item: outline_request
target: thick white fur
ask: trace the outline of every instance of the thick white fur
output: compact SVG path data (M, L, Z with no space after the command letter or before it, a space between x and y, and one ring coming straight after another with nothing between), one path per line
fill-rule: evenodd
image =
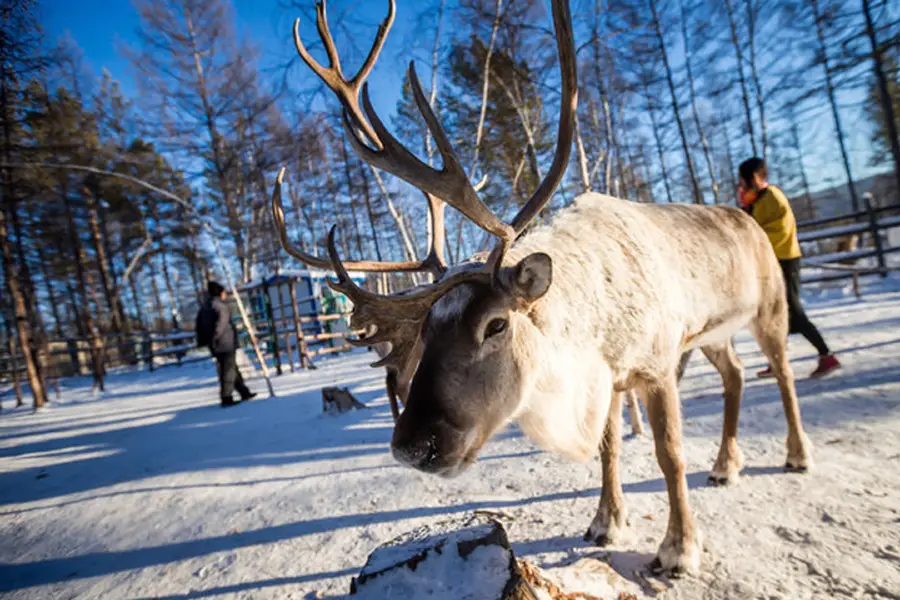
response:
M591 192L581 196L549 225L539 227L515 244L503 261L510 267L532 252L546 252L553 260L553 282L546 295L532 306L529 314L513 314L514 352L526 380L515 417L528 436L544 447L580 461L594 456L601 440L612 389L628 390L636 377L658 380L671 370L684 350L729 337L757 313L775 261L762 256L763 274L754 266L761 263L752 253L770 251L763 232L745 216L723 209L638 204ZM445 315L460 311L465 305L465 293L453 294L434 308Z

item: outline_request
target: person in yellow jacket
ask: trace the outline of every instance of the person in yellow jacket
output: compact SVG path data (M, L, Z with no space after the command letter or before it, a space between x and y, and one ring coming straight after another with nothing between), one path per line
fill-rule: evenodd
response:
M822 377L839 368L840 364L836 357L832 354L817 328L808 318L800 301L800 259L802 255L798 240L795 216L787 198L781 189L768 183L767 165L763 159L754 156L739 165L739 196L742 207L753 217L766 233L782 269L786 287L789 318L789 333L801 333L819 352L819 362L811 377L816 378ZM773 373L770 367L759 373L759 377L772 377Z

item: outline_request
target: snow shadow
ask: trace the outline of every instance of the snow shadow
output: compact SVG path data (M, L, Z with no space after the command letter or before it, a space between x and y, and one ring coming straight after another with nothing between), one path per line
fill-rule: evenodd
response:
M232 551L240 548L261 545L349 528L362 527L373 524L470 512L479 509L499 509L597 496L599 491L579 489L526 498L463 503L451 506L419 507L314 518L224 535L129 550L95 552L76 556L46 559L25 563L7 564L0 563L0 593L72 580L95 577L182 561L219 552ZM300 576L302 581L292 578L293 582L302 583L358 572L358 568L338 573L320 573Z
M358 574L359 569L343 569L345 570L318 573L294 577L281 577L264 580L222 586L201 590L194 590L185 594L171 595L155 595L151 597L135 599L138 600L186 600L215 597L230 594L239 594L243 592L261 592L269 588L275 588L287 585L302 584L324 579L349 577ZM310 595L304 597L318 600L328 598L344 598L344 595L334 596Z
M875 420L900 409L900 399L882 396L871 391L873 387L900 381L900 365L875 364L869 369L853 369L846 367L831 377L821 380L797 379L796 386L804 425L815 428L839 428L854 420ZM775 433L770 430L773 424L778 427L777 435L783 435L783 421L770 419L746 419L746 414L755 408L769 408L781 410L781 397L776 383L772 380L757 380L746 385L741 408L740 430L746 433ZM684 404L685 436L692 435L691 421L706 417L719 416L723 413L722 387L712 387L686 391ZM707 431L698 428L695 434L706 435Z
M42 466L27 466L17 470L13 461L0 476L0 506L55 498L167 474L256 466L272 466L311 461L334 461L337 466L341 459L388 453L393 423L387 412L372 408L334 417L321 414L321 394L318 387L268 399L258 399L226 409L215 403L168 410L163 406L104 422L102 413L95 422L89 419L16 433L9 436L24 439L21 443L0 449L0 460L18 457L46 457L62 454L67 455L66 462L41 460ZM382 390L377 388L354 393L364 404L384 395ZM247 485L253 482L238 482L230 485ZM365 421L365 427L353 427Z

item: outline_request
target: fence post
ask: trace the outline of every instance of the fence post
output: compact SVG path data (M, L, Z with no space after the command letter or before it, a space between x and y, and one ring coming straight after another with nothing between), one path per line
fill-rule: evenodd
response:
M294 358L293 353L293 346L290 339L291 334L288 327L287 316L287 309L284 295L282 292L283 284L279 284L277 288L278 292L278 302L281 313L281 325L284 331L285 339L284 337L288 361L290 366L291 372L295 372ZM291 282L289 279L287 285L291 286Z
M301 326L299 310L296 293L296 280L290 281L289 289L294 323L297 340L297 344L300 363L301 368L306 369L312 364L308 354L308 349Z
M72 370L74 376L80 375L81 371L79 355L79 349L77 343L74 339L68 338L66 340L67 349L69 353Z
M152 337L149 331L145 331L143 337L143 351L145 360L150 372L154 372L153 351L153 346Z
M271 298L269 294L270 288L268 282L264 280L262 288L263 294L265 311L272 342L272 347L277 375L282 375L282 367L279 346L278 333L275 321Z
M887 276L886 265L882 241L880 235L876 213L872 205L872 193L865 193L862 198L869 220L869 229L875 245L876 255L881 277L883 278Z

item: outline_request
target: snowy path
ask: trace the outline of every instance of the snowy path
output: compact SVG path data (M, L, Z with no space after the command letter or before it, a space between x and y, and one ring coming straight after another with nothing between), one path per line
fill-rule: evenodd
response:
M341 596L375 545L425 522L480 507L502 511L514 519L506 523L518 554L550 567L596 551L580 540L598 501L599 463L572 464L540 451L512 427L490 442L476 466L458 479L444 481L398 467L387 453L392 424L382 387L382 372L366 367L372 356L364 353L332 361L320 370L277 378L278 397L222 410L215 403L214 372L210 364L110 377L110 393L94 399L81 381L63 390L63 399L41 414L5 409L0 415L0 597L21 598L296 598ZM844 362L844 370L826 381L798 381L804 420L815 445L816 470L807 476L781 474L785 426L776 384L752 376L764 360L745 334L737 346L747 368L747 389L741 417L741 441L748 465L740 485L727 489L706 488L705 479L716 453L721 419L721 385L701 356L694 357L682 385L691 503L706 541L702 576L678 581L658 598L899 598L900 580L900 281L870 288L862 301L839 296L810 301L811 315ZM650 559L664 532L667 503L649 437L625 442L623 464L626 500L631 516L631 537L607 553L610 563L629 579ZM347 385L373 409L336 418L321 416L320 387L333 384ZM813 369L812 349L800 337L791 340L793 364L800 378Z

